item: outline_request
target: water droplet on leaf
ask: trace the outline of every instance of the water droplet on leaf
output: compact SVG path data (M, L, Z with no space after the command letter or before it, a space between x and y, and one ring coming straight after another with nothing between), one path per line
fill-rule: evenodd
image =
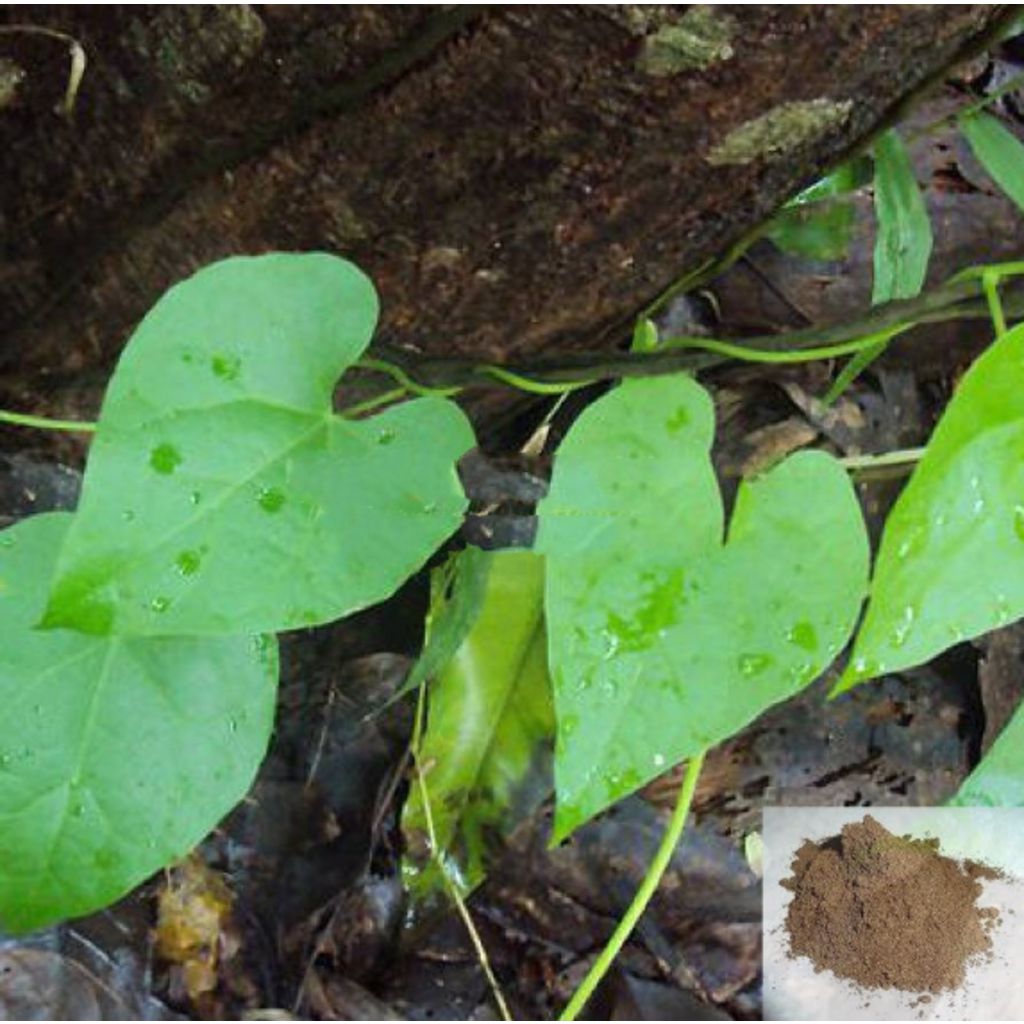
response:
M893 631L892 638L892 643L894 647L902 647L906 641L914 623L916 613L914 607L909 605L904 608L901 619Z
M150 454L149 463L152 469L163 475L173 474L182 461L181 455L175 447L167 443L163 443L153 448Z
M271 487L265 487L260 490L257 499L258 503L261 509L270 514L274 514L280 511L286 501L286 496L281 490Z
M241 367L241 361L239 357L235 355L225 354L215 354L211 360L211 367L214 374L223 380L232 381L238 378Z
M190 550L186 550L179 553L175 561L175 564L180 574L185 577L193 576L200 568L202 559L201 555L198 551Z
M152 611L159 614L165 612L170 606L170 600L165 596L155 596L150 603L150 607Z
M767 669L772 664L774 659L769 655L762 653L740 655L738 662L739 672L746 677L750 677L761 673Z
M666 424L667 429L671 433L676 433L685 426L689 421L689 414L686 406L680 406Z
M810 651L816 650L818 646L818 641L815 629L809 621L803 620L793 625L787 633L787 640L805 650Z

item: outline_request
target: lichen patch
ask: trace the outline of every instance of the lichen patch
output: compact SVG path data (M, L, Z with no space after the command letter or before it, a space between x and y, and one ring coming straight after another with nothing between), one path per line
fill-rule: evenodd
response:
M732 42L736 24L732 17L720 13L709 5L694 5L677 21L664 25L645 39L638 62L640 69L651 76L662 77L690 71L700 71L732 57L734 53Z
M818 98L814 100L787 102L734 129L708 153L706 159L712 165L742 165L761 160L771 160L844 124L852 108L852 100L836 101L825 98Z

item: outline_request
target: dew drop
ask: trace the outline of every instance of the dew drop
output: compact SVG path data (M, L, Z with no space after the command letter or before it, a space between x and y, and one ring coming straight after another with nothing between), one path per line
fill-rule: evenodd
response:
M576 693L582 693L590 687L592 680L589 674L583 673L575 681L574 689Z
M272 653L272 644L271 637L266 634L260 634L253 638L253 650L259 660L265 663L270 660Z
M875 664L870 660L862 656L858 656L853 660L852 667L854 672L858 675L865 675L872 674L876 669Z
M163 613L169 608L171 601L165 596L156 596L151 600L150 605L151 610L156 613Z
M901 619L893 631L892 638L892 643L894 647L902 647L905 643L913 626L916 614L914 607L909 605L904 608Z
M219 378L228 381L232 381L238 378L241 367L241 361L239 357L235 355L221 354L215 354L211 360L211 368L214 374Z
M202 557L198 551L192 550L186 550L179 553L175 561L176 568L180 574L185 577L191 577L197 573L201 565Z
M665 755L661 753L655 753L653 756L653 763L655 767L660 768L665 766L666 760Z
M396 431L390 428L382 428L377 435L377 443L380 445L387 445L392 443L396 437Z
M689 412L685 406L679 406L672 416L666 423L666 427L670 433L676 433L685 426L689 421Z
M127 509L122 511L122 520L126 522L130 522L134 521L136 515L134 511L130 509Z
M13 758L11 754L7 752L3 752L5 753L0 754L0 768L4 768L8 766L12 762Z
M79 818L83 817L86 811L85 803L78 802L73 806L72 811L73 816Z
M190 493L189 500L191 505L196 506L200 503L201 499L201 493L197 491L193 491Z
M772 657L766 654L760 653L741 655L738 661L738 667L741 674L746 677L750 677L761 673L767 669L773 662Z
M182 461L182 457L175 447L167 443L163 443L152 449L150 454L149 463L153 470L163 475L173 474Z
M263 487L259 493L257 499L259 505L262 510L270 514L276 514L284 505L286 501L286 496L281 490L271 487Z
M807 651L815 651L818 646L818 640L816 632L810 621L803 620L793 625L788 631L786 637L789 642Z
M620 643L620 639L619 634L610 630L606 629L601 631L601 636L604 642L603 660L610 660L614 658L619 651Z
M238 722L235 718L229 718L228 723L229 731L232 733L236 733L239 727Z
M437 502L429 502L422 505L421 511L425 514L431 514L436 511L437 507Z

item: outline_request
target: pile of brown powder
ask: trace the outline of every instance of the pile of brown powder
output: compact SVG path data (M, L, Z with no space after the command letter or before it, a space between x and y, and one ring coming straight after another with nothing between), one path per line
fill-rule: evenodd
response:
M938 839L917 840L893 835L869 815L860 822L843 826L841 835L816 843L806 840L792 862L792 876L781 884L794 892L786 918L791 956L807 956L818 971L828 970L865 987L936 993L961 986L971 959L989 954L992 945L988 933L999 920L998 910L976 905L982 890L980 879L1004 878L1001 872L973 861L959 862L940 854Z

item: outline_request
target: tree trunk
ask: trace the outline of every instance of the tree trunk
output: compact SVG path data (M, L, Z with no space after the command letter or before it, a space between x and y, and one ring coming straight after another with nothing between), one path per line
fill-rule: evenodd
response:
M635 312L684 272L719 252L876 129L904 99L992 31L1007 9L996 6L822 6L270 7L10 7L0 18L68 32L86 49L88 63L71 119L53 111L66 89L67 46L51 37L19 31L0 34L0 167L4 181L0 225L7 258L0 277L0 369L23 388L34 375L105 373L137 320L167 286L208 261L239 252L324 249L351 257L372 275L383 297L381 341L431 355L500 361L612 344Z

